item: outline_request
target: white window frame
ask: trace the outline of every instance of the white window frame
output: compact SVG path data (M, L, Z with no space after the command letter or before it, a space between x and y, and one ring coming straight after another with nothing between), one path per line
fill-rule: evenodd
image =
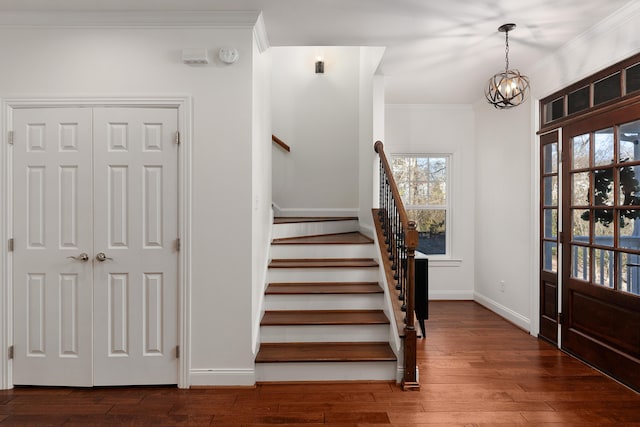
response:
M391 153L391 160L392 164L394 158L402 157L409 158L446 158L447 167L446 172L446 204L435 206L431 209L439 209L444 207L445 211L445 222L446 226L445 239L445 254L428 254L429 259L436 260L447 260L452 259L452 237L453 233L452 220L452 213L453 185L452 181L453 159L453 153ZM404 204L405 210L418 209L429 209L429 206L413 205Z

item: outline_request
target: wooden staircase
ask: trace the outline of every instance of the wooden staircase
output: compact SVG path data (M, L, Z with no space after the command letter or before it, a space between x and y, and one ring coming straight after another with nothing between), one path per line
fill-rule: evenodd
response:
M256 378L258 382L304 381L395 380L397 375L396 355L389 344L390 322L384 311L384 292L378 283L379 268L373 241L359 232L357 218L277 218L274 223L269 280L265 293L265 312L260 326L261 344L256 359Z

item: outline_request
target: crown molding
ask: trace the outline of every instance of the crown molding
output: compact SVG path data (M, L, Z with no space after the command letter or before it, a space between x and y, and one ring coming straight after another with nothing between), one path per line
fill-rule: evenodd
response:
M150 11L105 11L99 12L77 11L52 11L42 12L20 11L3 11L0 15L0 28L115 28L119 29L136 28L252 28L259 24L264 29L264 23L258 24L262 20L260 12L256 11Z

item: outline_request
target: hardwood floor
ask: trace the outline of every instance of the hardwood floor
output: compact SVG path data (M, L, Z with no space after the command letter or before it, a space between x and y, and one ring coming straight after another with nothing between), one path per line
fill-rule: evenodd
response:
M640 396L542 341L536 339L473 302L431 302L426 339L418 341L421 391L404 393L393 383L297 384L260 384L256 388L234 389L203 389L181 390L171 387L137 387L82 389L23 387L0 392L0 425L41 426L107 425L200 426L263 426L275 424L294 426L329 424L336 426L376 425L415 426L640 426Z

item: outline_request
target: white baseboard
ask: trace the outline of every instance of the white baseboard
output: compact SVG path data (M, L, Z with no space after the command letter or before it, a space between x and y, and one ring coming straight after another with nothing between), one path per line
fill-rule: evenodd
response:
M359 208L327 208L329 209L321 208L283 208L272 202L275 217L333 217L337 216L342 217L358 217L359 212Z
M483 295L476 292L474 295L474 300L485 307L526 331L530 333L531 323L530 319L491 299Z
M254 369L191 369L189 376L189 386L253 386L256 382L256 375Z
M429 295L428 293L429 300L474 300L474 292L470 290L453 290L449 291L437 290L429 290Z

